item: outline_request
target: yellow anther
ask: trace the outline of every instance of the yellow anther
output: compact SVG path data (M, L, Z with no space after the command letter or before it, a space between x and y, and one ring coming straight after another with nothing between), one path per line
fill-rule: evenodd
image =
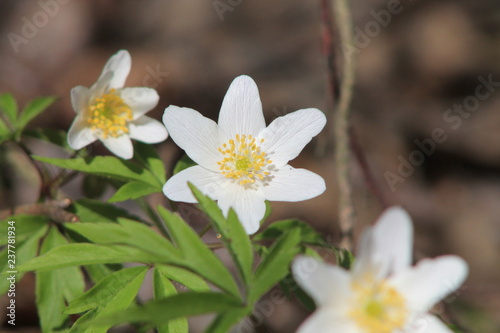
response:
M408 312L405 300L397 290L385 282L377 283L370 280L351 284L356 297L352 301L351 309L348 314L366 333L391 333L403 329L407 320Z
M133 118L132 110L115 91L115 89L111 89L108 93L104 94L100 97L95 98L94 103L88 107L88 112L87 123L91 125L91 129L99 132L101 136L105 139L109 137L117 137L129 133L129 129L127 125Z
M263 170L264 166L270 164L268 161L267 154L261 151L260 147L257 145L256 140L252 135L244 135L236 134L235 139L231 139L226 143L222 144L217 150L222 153L223 158L217 163L220 167L221 173L227 178L236 180L241 185L245 185L254 183L256 179L264 180L264 176L268 176L269 172ZM259 141L264 143L264 138Z

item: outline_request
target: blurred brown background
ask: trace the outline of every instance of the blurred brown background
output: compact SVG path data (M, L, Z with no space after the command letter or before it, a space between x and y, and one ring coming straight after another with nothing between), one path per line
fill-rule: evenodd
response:
M356 49L351 51L359 54L353 113L353 128L371 169L378 189L387 202L407 208L414 219L416 231L416 258L452 253L463 256L470 264L470 275L464 286L448 302L457 321L471 332L500 332L500 84L500 4L497 0L455 1L407 0L351 0L356 30ZM157 89L161 97L159 105L149 115L160 120L164 108L171 104L193 108L215 119L226 90L233 78L247 73L257 82L268 122L277 116L303 108L316 107L331 115L332 111L328 103L326 62L322 49L322 27L319 1L208 0L202 1L112 0L1 0L0 6L0 93L11 92L21 105L39 95L54 95L62 98L32 124L68 130L74 116L69 99L69 90L76 85L89 86L94 83L107 59L119 49L129 49L134 63L126 86L149 86ZM297 204L273 203L274 211L270 221L291 216L303 218L325 233L334 242L338 239L336 182L334 178L333 145L326 130L292 165L313 170L327 179L327 192L318 198ZM37 180L20 161L7 183L5 173L0 195L0 208L35 201ZM383 208L369 187L356 163L352 168L358 230L374 221ZM292 332L306 314L294 303L277 305L255 332ZM168 166L178 154L178 148L170 140L157 146ZM33 142L32 147L36 154L58 156L53 148ZM67 187L68 194L78 197L78 181ZM36 325L36 320L26 320L16 327ZM95 154L108 154L97 144L94 148ZM26 319L34 309L28 305ZM1 161L16 159L4 156ZM336 57L343 57L339 48Z

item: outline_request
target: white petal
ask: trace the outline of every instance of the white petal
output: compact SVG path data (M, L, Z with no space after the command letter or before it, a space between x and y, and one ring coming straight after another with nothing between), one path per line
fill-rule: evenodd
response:
M375 244L373 234L373 228L369 228L362 231L359 239L356 260L352 269L353 279L362 280L367 277L374 278L378 281L387 277L390 258L374 258Z
M323 308L316 311L308 318L304 322L298 329L296 333L366 333L358 327L356 323L328 308Z
M412 257L413 235L413 228L411 218L403 208L399 207L395 207L386 209L373 228L373 237L375 237L376 246L376 250L379 255L385 257L392 257L390 269L391 273L396 273L406 268L411 265Z
M159 100L159 96L155 89L149 88L140 87L138 88L124 88L121 92L121 97L128 106L132 108L133 114L133 119L137 119L152 109L157 105Z
M322 262L314 258L305 256L297 256L292 263L292 271L294 278L300 287L309 295L313 298L318 308L319 307L327 306L341 313L348 305L348 299L351 292L350 284L351 280L349 272L337 266Z
M465 261L458 256L444 256L433 259L426 259L422 260L414 267L408 269L390 278L390 283L394 285L402 294L407 299L408 305L413 311L425 312L449 294L455 291L464 281L468 273L468 267Z
M117 137L109 137L105 139L101 138L100 139L105 146L114 154L123 159L129 159L133 157L133 148L132 143L128 135L122 135Z
M90 92L89 88L82 86L78 86L71 89L71 98L72 106L74 110L77 114L79 114L86 110L89 104Z
M90 92L89 103L94 103L95 98L100 98L103 94L109 91L110 87L109 86L114 73L110 72L105 72L107 73L103 73L96 83L90 88Z
M357 262L354 268L354 274L358 276L368 272L375 275L376 280L381 279L386 277L390 274L394 274L405 269L411 265L412 256L413 234L413 229L411 219L405 210L399 207L394 207L386 210L377 221L374 226L367 231L363 233L359 245Z
M219 129L216 123L210 119L203 116L198 112L189 108L182 108L175 106L170 106L164 110L163 123L164 123L170 136L177 145L184 150L189 157L198 164L206 168L215 172L219 172L219 167L216 163L222 159L222 155L217 150L221 143L219 136Z
M129 131L130 138L141 141L147 143L158 143L163 141L167 139L168 135L167 131L164 125L160 122L152 118L145 116L140 117L140 118L129 123Z
M261 130L265 128L265 122L258 90L256 83L250 77L243 75L234 79L229 88L224 98L219 115L218 123L221 129L227 138L234 138L236 134L245 135L252 135L256 137Z
M276 119L266 128L260 133L258 138L266 140L261 145L261 149L269 154L271 159L277 167L283 166L290 160L294 159L311 140L315 136L322 130L326 123L326 118L324 114L317 109L303 109L291 113Z
M124 50L121 50L115 54L108 60L103 69L101 76L102 77L108 72L112 72L112 78L109 84L109 89L116 88L114 89L123 87L131 69L131 57L128 51Z
M406 327L405 332L420 333L453 333L453 331L448 328L444 323L435 316L430 314L424 313L419 314L415 314L410 320Z
M267 185L262 187L266 200L273 201L288 201L293 202L305 200L313 198L323 193L326 189L325 181L322 177L312 172L305 169L296 169L286 164L277 171L272 172L272 178Z
M72 149L78 150L88 145L97 140L97 137L93 134L92 130L88 127L85 121L78 115L73 122L68 132L67 139L69 144Z
M164 194L171 200L191 203L195 203L197 202L190 189L187 184L189 182L193 183L201 192L215 200L217 200L222 190L224 181L223 177L219 174L208 170L199 166L192 166L172 176L166 183L163 188Z
M223 189L220 194L218 204L225 216L228 214L229 208L233 208L237 214L240 221L244 227L247 234L254 234L260 227L260 222L265 214L266 208L264 196L260 189L247 189L241 185L229 182L226 182Z

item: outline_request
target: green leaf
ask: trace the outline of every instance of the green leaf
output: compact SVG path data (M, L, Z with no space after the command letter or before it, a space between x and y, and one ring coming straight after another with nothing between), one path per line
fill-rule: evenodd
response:
M74 324L71 328L68 333L106 333L106 329L98 329L84 328L85 324L95 318L98 312L97 309L94 309L89 311L79 318Z
M19 281L24 275L20 268L23 264L36 256L38 250L40 238L46 233L48 227L45 225L36 232L35 232L28 238L22 242L17 242L14 244L10 244L16 246L13 250L11 246L11 250L15 251L15 265L17 270L16 281ZM7 274L6 272L14 270L9 267L11 258L8 257L9 254L7 246L0 254L0 272ZM9 288L10 283L3 274L0 279L0 295L5 293Z
M32 120L42 112L47 109L50 105L54 103L57 99L56 97L41 97L33 100L26 106L25 106L18 119L18 129L21 130Z
M96 308L103 308L114 299L119 292L127 286L137 280L142 281L147 271L148 267L146 266L136 266L138 267L126 268L113 273L105 277L89 290L79 297L73 300L65 310L65 314L76 314Z
M163 183L160 183L151 172L130 162L119 159L113 156L102 156L81 158L69 159L64 159L50 158L38 156L33 156L34 159L63 168L109 177L117 179L130 181L131 180L141 181L157 187L161 190Z
M62 327L68 316L61 313L65 306L63 297L58 285L55 275L56 275L55 271L48 271L46 272L38 272L36 275L36 300L37 310L39 315L42 332L52 332ZM48 246L45 241L41 250L41 254L45 253L48 249L49 245Z
M158 186L153 186L147 183L139 181L132 181L123 185L108 201L110 203L122 201L139 198L153 193L157 193L161 192Z
M216 292L194 293L196 292L184 292L159 300L155 300L148 303L143 306L132 308L125 311L117 312L115 314L94 321L91 326L99 326L104 324L111 325L115 325L128 322L145 322L157 325L163 324L177 318L199 315L216 312L222 312L243 307L239 300L227 294Z
M455 333L465 333L461 328L454 324L449 324L447 325L449 329L450 329Z
M16 121L18 110L17 102L16 101L12 95L8 93L3 93L5 94L0 95L0 108L7 117L7 118L13 126L14 125L16 124Z
M66 301L69 302L81 295L85 289L85 283L83 273L80 268L76 267L70 267L58 270L59 276L57 281L63 281L60 285L63 291L63 294Z
M129 218L133 219L140 220L139 218L130 214L126 211L122 209L112 205L95 200L86 199L82 199L73 203L71 207L67 210L78 216L82 222L116 222L120 217Z
M308 311L312 312L316 309L313 299L301 289L294 279L290 272L279 284L284 294L283 296L290 298L293 293L297 299Z
M235 296L239 296L238 288L232 276L225 266L201 240L198 236L186 223L181 217L170 212L161 206L158 206L158 212L166 224L174 242L184 255L185 259L184 266L199 274L225 291Z
M81 189L84 197L91 199L97 199L101 197L104 193L108 184L107 179L96 175L90 174L86 174L83 178L82 185Z
M145 250L155 253L163 254L165 256L173 257L177 256L178 251L171 242L150 227L136 221L125 219L119 219L118 222L126 229L133 241L129 240L129 244L134 245Z
M84 290L84 282L82 272L77 267L68 267L68 268L36 273L36 302L42 329L43 332L52 332L61 327L68 318L68 316L62 313L66 303L71 301L82 294ZM56 228L51 228L41 247L40 253L44 254L51 249L62 245L67 244L67 240L62 236Z
M155 268L153 274L154 299L158 300L177 294L177 290L168 277L163 274L161 270ZM189 329L188 328L188 323L186 317L174 319L166 323L167 324L158 325L158 333L187 333Z
M306 223L302 221L294 219L284 220L275 222L267 228L253 237L253 241L261 241L266 240L275 239L279 237L284 234L288 233L292 229L296 229L300 230L301 243L306 244L321 246L328 246L327 242L324 240L323 236Z
M98 282L113 272L107 265L101 264L96 264L92 265L88 265L84 266L84 269L87 273L92 281L92 282L96 283Z
M243 280L247 286L250 286L251 280L254 255L250 239L238 218L234 210L232 208L229 210L227 222L228 222L227 238L224 238L226 245L233 257L238 267L240 267Z
M67 139L67 135L65 131L46 128L37 128L32 130L26 130L22 133L29 137L44 141L61 147L70 152L74 151L69 145Z
M267 200L265 201L266 207L266 208L264 216L260 222L261 226L265 220L266 221L269 216L271 215L272 211L271 203Z
M216 202L203 194L195 187L191 183L189 185L201 208L210 218L214 226L216 231L222 235L222 239L226 247L229 251L235 263L236 263L243 280L248 289L251 280L253 260L253 252L250 240L241 223L238 219L236 213L231 209L226 220Z
M41 229L46 227L51 221L50 217L39 215L29 215L22 214L18 215L11 216L7 219L0 221L0 246L7 244L8 241L9 221L15 221L15 237L17 244L22 242L36 233Z
M166 256L158 256L142 250L125 245L102 245L83 243L74 244L62 245L51 250L44 255L36 258L18 267L18 271L23 272L35 270L50 270L64 267L97 264L130 262L149 263L155 263L159 262L168 263L172 261Z
M204 333L221 333L230 332L230 329L244 318L252 313L252 307L246 307L248 308L235 309L227 311L218 315Z
M253 246L253 247L255 251L261 258L262 259L267 256L269 252L269 248L263 245L258 244L254 243Z
M9 128L5 122L0 118L0 143L1 143L9 139L11 132Z
M117 272L104 279L82 296L82 298L75 300L83 309L89 305L97 306L95 310L91 310L89 316L84 316L82 320L78 320L72 328L71 332L77 332L82 331L86 332L105 333L112 326L109 324L105 324L96 329L86 329L88 323L98 318L107 316L112 313L123 313L123 310L126 310L134 300L142 284L148 269L149 268L145 266L124 269Z
M157 270L169 279L180 283L192 291L201 292L210 291L210 288L205 281L205 280L198 275L181 267L162 265L159 264L155 266L156 271Z
M300 242L300 229L294 228L283 235L276 241L270 249L268 254L259 265L255 273L253 289L251 289L249 299L253 302L257 300L274 285L288 274L290 264L294 257L300 252L300 248L298 245Z
M76 232L92 242L100 244L123 244L133 246L158 256L166 256L180 260L179 251L165 238L150 228L139 222L125 219L119 219L119 224L111 223L78 223L76 224L66 223L64 228Z
M343 247L342 249L335 251L337 263L339 266L344 268L348 270L351 268L355 260L355 258L353 254L348 250L344 248Z
M323 256L320 254L314 249L308 246L303 246L302 248L303 250L301 251L304 255L312 257L317 259L321 261L323 261ZM332 246L330 246L329 249L336 249ZM328 257L331 254L327 254ZM334 252L335 254L335 251Z
M174 175L178 173L183 170L193 166L197 165L194 161L189 158L185 153L181 158L176 164L174 168L173 173Z
M155 175L159 182L163 185L166 181L166 172L165 167L163 162L159 156L153 145L136 141L135 142L135 157L144 164L153 175Z

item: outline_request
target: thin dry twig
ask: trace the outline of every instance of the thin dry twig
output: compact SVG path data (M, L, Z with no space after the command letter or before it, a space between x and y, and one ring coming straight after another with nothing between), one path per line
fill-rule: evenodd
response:
M352 198L352 190L350 178L351 157L350 148L350 108L352 99L355 77L355 70L356 60L354 54L344 54L342 65L342 75L340 83L340 94L338 103L335 114L335 119L332 132L335 138L336 146L336 173L339 190L339 222L341 233L341 241L340 245L348 250L352 250L353 236L353 230L355 222L354 210ZM354 40L352 19L348 0L332 0L333 16L337 24L340 37L340 41L343 49L353 47Z
M41 203L29 204L18 206L13 208L0 211L0 219L7 219L9 216L22 214L39 215L44 215L50 217L53 221L57 223L73 222L79 222L79 217L67 211L64 209L71 205L72 201L67 198L60 200L51 200Z
M336 70L336 61L337 63L335 48L335 44L336 36L334 32L334 26L332 22L332 12L330 4L330 0L320 0L320 5L322 40L322 52L325 56L327 69L326 82L328 95L327 93L326 110L333 110L338 97L338 74ZM329 139L331 133L329 133L331 129L327 127L324 132L317 137L317 142L315 148L315 152L316 156L321 157L325 156ZM329 114L327 111L326 113L327 117Z
M374 176L372 170L366 157L359 143L358 138L354 129L351 129L350 142L350 148L360 167L365 181L369 189L378 200L381 205L384 209L389 207L391 205L385 196Z

